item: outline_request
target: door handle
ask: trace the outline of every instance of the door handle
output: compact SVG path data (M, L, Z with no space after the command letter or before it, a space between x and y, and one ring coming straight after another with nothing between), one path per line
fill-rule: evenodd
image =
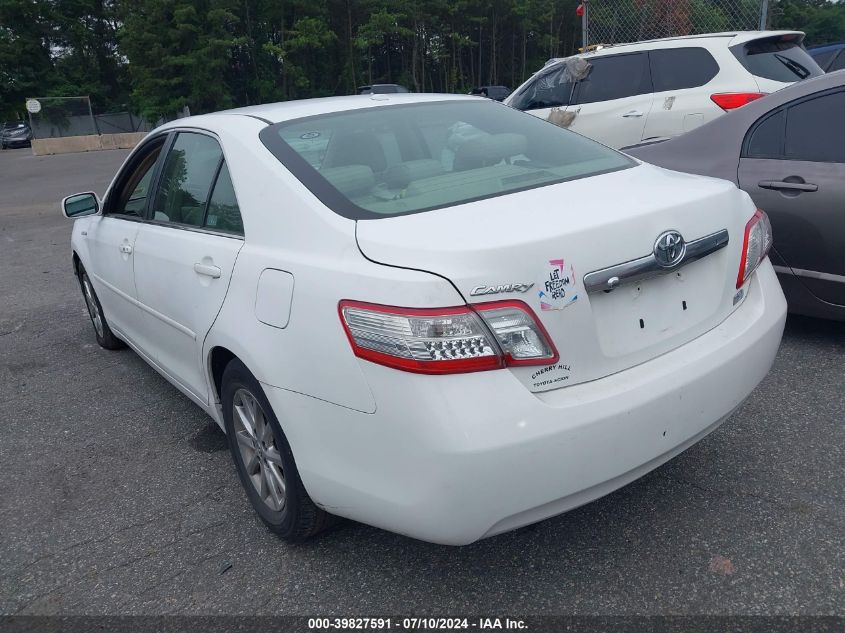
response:
M207 264L199 263L194 263L194 269L197 274L210 277L214 279L220 278L222 273L220 268L216 266Z
M121 253L127 254L131 254L133 251L133 249L131 245L127 243L122 243L119 248Z
M643 112L636 110L632 110L622 115L623 118L638 118L643 116L644 114Z
M780 190L785 190L797 192L816 192L819 187L815 184L800 182L777 181L765 180L759 182L758 186L763 189Z

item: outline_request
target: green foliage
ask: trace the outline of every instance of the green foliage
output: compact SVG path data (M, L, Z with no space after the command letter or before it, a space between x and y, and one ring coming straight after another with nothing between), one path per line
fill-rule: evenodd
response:
M236 102L227 84L233 74L234 52L247 41L246 35L238 33L239 18L228 0L203 0L196 2L181 0L143 0L125 4L123 8L123 25L118 35L120 48L129 60L128 68L133 88L132 95L141 114L151 120L169 116L187 106L194 112L212 111L232 107Z
M125 74L117 51L114 26L116 18L114 2L110 0L0 0L0 118L21 118L24 114L24 102L27 97L89 95L100 111L107 111L121 106L127 98Z
M549 58L573 54L581 44L580 20L574 13L579 0L373 0L0 0L0 118L21 117L25 97L90 95L95 112L129 108L151 120L171 117L187 106L193 114L283 99L354 93L360 84L399 83L418 91L465 92L476 85L503 84L515 87ZM730 29L735 12L759 6L760 0L737 0L732 4L701 0L630 0L630 12L642 19L631 27L641 39L653 36L661 23L690 31ZM771 27L805 30L809 46L845 39L845 2L822 0L772 0ZM612 28L618 17L600 0L591 0L591 16Z
M772 13L771 28L800 30L806 33L805 45L814 46L841 41L845 40L845 2L832 2L824 0L780 0L776 4Z

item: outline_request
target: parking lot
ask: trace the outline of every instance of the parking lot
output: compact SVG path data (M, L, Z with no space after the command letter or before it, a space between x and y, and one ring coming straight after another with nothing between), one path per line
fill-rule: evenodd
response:
M102 193L127 152L109 151L35 158L27 149L0 152L0 384L2 388L0 452L0 614L240 614L357 615L400 614L845 614L845 324L790 317L774 369L749 399L716 433L648 476L596 502L545 522L461 548L438 547L348 521L311 543L293 546L278 541L260 524L241 489L221 432L202 412L129 350L109 352L98 347L69 261L70 222L59 216L58 200L67 193L92 190Z

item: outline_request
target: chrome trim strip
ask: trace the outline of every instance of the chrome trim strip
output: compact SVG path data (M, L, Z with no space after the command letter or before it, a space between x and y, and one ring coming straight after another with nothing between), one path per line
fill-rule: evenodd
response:
M155 310L136 299L132 297L95 274L89 273L90 276L107 288L130 303L191 338L192 340L196 340L197 336L192 330L161 313Z
M141 222L149 226L155 226L170 229L176 229L231 239L235 239L244 241L244 236L235 233L231 233L210 229L203 227L196 227L191 225L179 224L171 222L162 221L151 219L146 219Z
M816 279L838 283L845 283L845 276L802 269L795 269L783 266L774 266L775 271L782 274L793 274L798 276Z
M677 264L669 268L660 265L653 254L606 268L591 272L584 276L583 283L587 292L609 291L620 286L673 272L692 262L711 254L727 246L729 242L729 234L726 228L714 233L686 243L686 252L684 256Z
M213 230L207 228L162 221L115 213L102 214L101 217L106 218L134 222L144 225L151 226L188 231L220 237L245 241L244 236L239 234Z

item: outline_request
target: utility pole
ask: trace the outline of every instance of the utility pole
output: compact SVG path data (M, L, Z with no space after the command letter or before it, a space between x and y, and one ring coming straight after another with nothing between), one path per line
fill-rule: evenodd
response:
M93 133L98 135L102 134L98 126L96 119L93 114L91 103L90 96L85 96L88 106L89 114L92 124Z
M583 9L582 22L582 52L587 53L588 41L589 15L589 0L582 0Z
M769 0L762 0L760 21L759 30L763 31L767 29L767 22L769 7Z

